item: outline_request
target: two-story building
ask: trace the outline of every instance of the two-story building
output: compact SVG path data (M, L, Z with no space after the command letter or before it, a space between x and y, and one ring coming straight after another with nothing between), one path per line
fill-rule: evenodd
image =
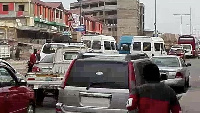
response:
M55 36L55 34L60 34L64 31L69 30L73 32L74 32L75 28L73 27L74 23L74 20L72 12L66 10L63 6L62 2L45 2L38 0L0 0L0 40L4 40L12 42L14 41L31 43L44 43L44 42L47 38L51 38ZM83 17L83 24L87 25L86 26L87 32L85 33L94 33L101 34L102 32L102 24L97 20L92 17L88 16L84 16L86 17Z

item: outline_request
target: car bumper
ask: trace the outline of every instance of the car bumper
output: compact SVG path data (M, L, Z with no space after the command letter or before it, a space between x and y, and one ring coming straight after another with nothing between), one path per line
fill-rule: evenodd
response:
M178 86L184 86L185 84L185 79L181 78L177 78L173 79L170 79L162 81L164 83L167 85L174 87L173 86L175 87L176 86L180 87Z
M63 81L27 81L27 85L33 89L41 89L39 88L46 89L58 89L60 86L62 82Z
M57 103L56 106L56 113L80 113L85 112L89 113L87 112L92 113L137 113L137 111L131 111L131 112L125 109L111 109L101 108L89 107L85 107L69 106L64 105L61 103Z
M193 54L189 53L185 53L185 56L193 56Z

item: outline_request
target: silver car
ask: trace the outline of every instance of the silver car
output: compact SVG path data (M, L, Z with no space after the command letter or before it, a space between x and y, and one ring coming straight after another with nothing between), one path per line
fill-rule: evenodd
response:
M189 80L190 72L188 68L188 66L191 66L191 64L189 63L186 64L184 60L178 56L153 56L151 60L159 67L162 81L163 82L168 85L174 87L179 87L180 90L184 92L186 91L187 87L189 87Z
M82 112L85 113L127 113L126 105L129 95L129 90L136 85L139 86L145 83L144 78L143 80L142 74L143 66L151 62L149 58L144 58L143 56L135 55L131 55L131 57L126 57L121 55L117 56L116 55L112 56L99 56L88 58L74 60L71 65L68 69L68 71L65 76L65 80L63 82L62 87L59 91L59 99L56 105L56 113ZM129 79L135 76L135 79ZM135 111L131 111L131 113L135 113Z

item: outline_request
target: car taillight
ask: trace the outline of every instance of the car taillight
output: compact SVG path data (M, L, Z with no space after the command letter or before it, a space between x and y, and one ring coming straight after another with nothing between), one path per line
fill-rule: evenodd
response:
M178 78L183 78L183 74L181 72L177 72L175 77Z
M35 80L35 78L29 78L26 80Z
M32 68L32 72L40 72L41 71L39 67L35 66Z
M63 88L63 90L65 86L68 78L70 74L72 68L76 60L75 58L71 63L66 73L65 72L64 80L61 85L61 88Z
M62 110L60 108L56 108L56 113L62 113Z
M136 86L136 82L134 70L133 62L129 62L128 65L129 74L128 72L129 76L128 74L129 78L129 90L131 93L132 89L134 89Z

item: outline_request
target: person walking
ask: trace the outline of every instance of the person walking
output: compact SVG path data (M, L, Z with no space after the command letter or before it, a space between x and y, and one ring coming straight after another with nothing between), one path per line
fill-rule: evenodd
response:
M146 82L146 84L136 87L133 89L131 89L130 95L126 106L128 110L129 111L136 110L140 111L137 113L171 113L179 113L181 112L181 108L175 92L173 89L163 83L160 82L160 77L159 68L154 64L148 64L144 66L143 71L143 76Z
M40 61L41 57L40 54L40 50L38 50L36 55L37 61Z
M36 59L37 49L34 49L34 50L33 54L30 55L30 59L28 63L28 72L32 72L33 65L36 63Z
M19 47L17 45L15 56L16 60L20 60L20 51L21 51Z

